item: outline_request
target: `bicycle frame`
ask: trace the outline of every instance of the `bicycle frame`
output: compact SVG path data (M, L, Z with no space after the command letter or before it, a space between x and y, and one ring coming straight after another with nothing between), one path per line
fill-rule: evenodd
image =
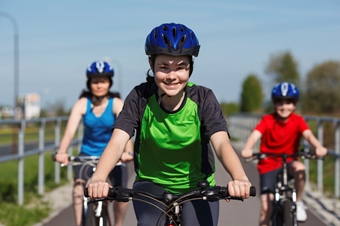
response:
M92 167L94 173L96 169L96 166L100 157L98 156L69 156L69 161L70 161L72 165L82 165L80 171L80 178L82 178L82 176L81 176L83 172L85 167ZM98 222L97 226L105 226L106 224L107 223L103 221L107 221L108 224L111 225L111 221L110 221L108 212L106 208L107 206L103 201L99 201L98 203L97 201L95 208L93 209L94 213L95 218L96 217L95 221ZM88 225L86 222L88 214L89 208L89 200L87 197L83 196L82 225L84 226ZM55 160L55 156L53 154L52 159ZM86 183L89 183L90 178L89 177ZM61 164L62 168L65 165ZM105 216L104 215L104 211L106 211Z
M290 155L282 154L282 172L278 174L275 191L274 198L274 204L273 202L274 209L272 215L272 221L273 225L292 225L297 226L296 209L296 192L295 188L288 183L288 168L287 159Z
M282 158L282 172L279 173L276 179L275 191L274 195L273 206L273 211L271 219L273 226L279 226L283 225L288 226L297 226L298 224L296 214L296 204L297 198L296 191L293 185L290 184L288 170L287 158L291 157L300 156L306 158L313 158L315 157L314 153L307 153L300 151L293 154L286 154L264 153L259 153L253 154L253 158L246 159L247 162L252 161L258 159L263 159L269 156L273 156Z

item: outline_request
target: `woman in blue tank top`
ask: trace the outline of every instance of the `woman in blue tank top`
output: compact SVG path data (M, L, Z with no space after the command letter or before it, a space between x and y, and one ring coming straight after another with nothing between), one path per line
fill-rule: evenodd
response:
M84 126L84 133L81 150L79 155L86 156L101 156L111 136L113 126L117 117L123 106L123 102L120 98L119 93L110 92L109 90L113 83L112 78L114 74L113 68L106 62L102 61L98 61L91 64L87 69L87 90L83 91L78 100L73 107L60 146L56 159L57 161L65 165L69 164L67 150L82 118ZM77 165L74 170L75 174L74 179L73 199L76 222L77 226L81 224L82 214L82 200L85 184L88 176L93 174L92 168L88 168L88 172L84 172L80 173L81 166ZM127 172L126 165L123 164L116 167L109 175L109 180L117 186L127 187ZM121 226L125 217L127 208L127 203L119 202L114 202L114 212L115 226ZM120 161L124 162L133 160L131 153L133 152L132 140L126 146Z

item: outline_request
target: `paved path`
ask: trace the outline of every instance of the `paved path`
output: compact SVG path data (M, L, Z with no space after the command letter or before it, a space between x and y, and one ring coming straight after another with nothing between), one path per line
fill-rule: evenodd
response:
M227 225L238 226L257 226L259 217L260 203L259 196L247 199L243 202L237 201L232 201L228 203L224 201L220 201L220 210L219 225L223 226ZM62 191L60 196L57 200L64 202L64 208L60 208L55 212L50 217L40 224L36 224L36 226L45 226L74 225L74 218L71 203L71 185L67 186L68 191ZM254 164L250 163L244 164L244 168L253 185L258 189L259 185L258 174ZM309 210L307 210L308 220L304 223L300 223L301 226L322 226L330 225L315 215ZM216 180L219 185L225 185L230 179L229 175L224 170L220 163L217 160L217 167ZM132 226L137 225L131 202L129 205L127 215L124 226ZM130 175L134 173L132 168L132 164L129 164ZM131 187L133 180L133 176L130 176L129 185ZM66 202L62 197L68 197Z

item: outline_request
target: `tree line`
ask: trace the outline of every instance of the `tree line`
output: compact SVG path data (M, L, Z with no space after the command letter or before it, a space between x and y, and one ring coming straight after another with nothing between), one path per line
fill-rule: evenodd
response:
M296 109L303 114L314 115L332 116L337 117L337 114L340 110L340 61L330 60L315 65L309 70L303 79L299 73L297 61L289 51L285 51L271 55L268 63L264 71L268 78L265 83L255 74L250 74L243 80L239 103L221 103L222 109L225 115L241 112L256 113L266 113L273 110L273 106L270 100L264 98L270 95L271 88L277 83L282 82L290 82L295 84L298 88L300 92L300 100ZM271 87L265 91L264 88Z

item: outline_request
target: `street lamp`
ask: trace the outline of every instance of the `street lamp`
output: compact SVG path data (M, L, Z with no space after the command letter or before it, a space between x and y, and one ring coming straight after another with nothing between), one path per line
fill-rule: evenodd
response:
M18 81L19 79L19 32L18 25L16 20L13 16L9 14L4 12L0 12L0 16L9 19L13 26L14 34L14 104L13 113L15 118L15 111L17 107L17 102L19 87Z

